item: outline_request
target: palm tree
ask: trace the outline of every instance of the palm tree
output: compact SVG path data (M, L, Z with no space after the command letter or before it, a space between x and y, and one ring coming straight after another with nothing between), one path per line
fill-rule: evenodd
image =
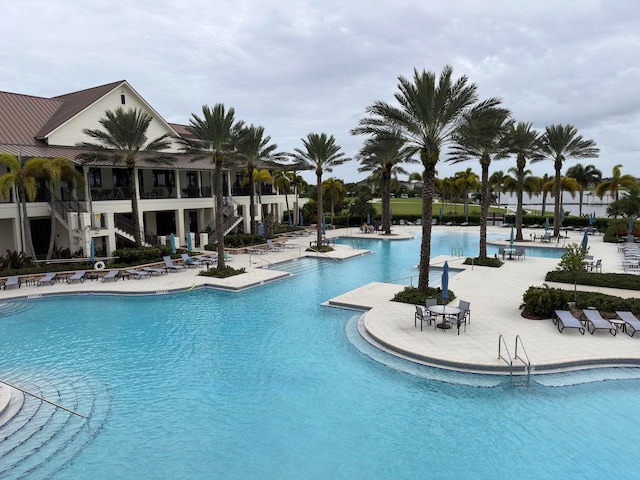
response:
M638 186L637 180L634 176L627 174L622 175L621 171L622 165L618 164L613 167L612 175L611 179L604 181L596 186L595 192L601 200L607 191L615 200L619 199L619 189L629 190Z
M211 107L205 104L202 108L202 118L194 113L191 117L187 129L193 135L194 139L183 139L184 151L195 154L197 158L209 158L214 166L216 195L216 228L218 261L216 267L220 270L225 269L224 254L224 227L223 202L224 198L223 185L223 169L228 159L232 159L236 151L238 143L238 135L245 122L235 120L235 111L232 107L227 111L223 104L219 103Z
M503 149L501 141L512 123L509 110L503 108L493 107L483 109L478 112L473 108L465 117L454 137L454 145L451 151L449 161L455 164L475 158L480 161L481 169L481 180L478 185L478 176L474 173L475 178L473 182L465 181L460 178L456 181L460 184L465 183L465 208L466 222L468 222L468 189L481 187L481 210L480 233L480 245L479 258L487 258L487 224L488 212L491 199L489 188L489 169L492 157L500 154ZM466 174L467 180L471 180L471 176ZM468 173L472 169L467 169Z
M588 165L584 166L580 163L579 163L567 169L566 176L575 178L580 187L579 194L579 215L582 216L582 211L584 190L601 182L602 176L602 172L593 165Z
M56 157L48 161L42 163L44 169L46 181L49 187L50 198L51 218L50 237L46 260L52 259L56 235L56 199L55 190L61 181L71 185L78 185L83 184L84 178L82 174L75 169L73 165L68 159L61 157Z
M523 189L525 178L525 170L527 158L533 160L539 158L539 134L532 127L531 123L520 122L511 126L510 131L504 136L503 145L507 152L516 156L517 205L516 214L516 241L523 241L522 229L523 215Z
M98 120L104 130L94 129L84 129L82 132L98 142L97 143L83 142L77 143L78 147L90 150L90 152L80 154L76 157L87 162L96 161L108 161L114 164L123 164L127 171L128 179L129 195L131 200L132 218L134 226L134 237L136 248L142 248L142 229L140 219L136 186L136 173L137 165L142 161L160 164L167 164L174 161L174 157L161 151L171 147L170 134L165 134L149 142L146 134L153 117L144 111L136 109L124 109L120 107L114 111L106 110L104 118Z
M341 182L335 178L331 177L323 182L322 186L323 196L328 193L330 200L330 205L331 217L330 222L333 226L334 220L334 207L336 202L339 202L345 198L347 194L347 190Z
M413 153L418 153L424 169L423 176L422 236L420 256L418 290L425 292L429 286L429 273L431 246L432 210L435 185L435 172L441 150L450 142L461 117L477 103L477 86L469 82L467 77L463 76L456 80L452 79L453 71L452 66L445 66L439 77L432 72L414 70L413 80L398 76L398 91L394 96L400 107L381 101L377 101L367 108L365 117L360 120L358 126L351 132L355 134L376 135L381 133L399 131ZM493 107L499 103L496 99L488 99L475 108Z
M381 134L368 138L365 142L357 157L362 166L358 170L359 172L370 171L381 174L382 188L381 202L382 210L382 228L385 235L391 235L390 206L390 199L392 176L393 170L402 162L413 162L405 148L404 141L397 133L395 135Z
M296 198L296 208L294 214L295 218L294 220L294 224L299 225L299 211L300 213L299 204L299 195L302 190L308 186L307 182L306 182L302 176L292 171L290 174L291 181L291 185L294 189L295 194Z
M309 133L306 139L301 139L303 143L304 149L295 148L292 157L299 163L315 170L317 182L317 218L316 222L317 226L317 248L320 249L322 245L322 202L322 176L324 172L332 172L334 167L342 164L351 159L345 158L340 146L336 144L335 139L333 135Z
M466 216L466 220L468 223L468 213L469 195L471 191L480 187L480 183L478 175L470 168L468 168L464 171L459 171L454 174L454 182L459 191L462 193L464 206L464 215Z
M542 200L541 215L545 217L546 209L546 200L548 194L552 189L546 186L549 181L553 181L553 177L545 173L540 179L540 189L542 196Z
M560 181L562 177L561 173L563 162L568 159L593 158L598 157L599 151L594 140L586 140L579 134L574 126L568 124L566 125L553 125L546 127L545 131L540 140L540 151L542 155L554 161L556 186L555 191L560 193L561 189ZM554 236L558 236L560 231L560 195L556 195L555 199L554 220ZM533 161L539 161L544 159L544 157L532 160Z
M506 176L503 170L498 170L493 173L489 178L489 186L491 190L497 191L498 199L497 201L498 205L498 213L500 213L501 195L504 190L504 183Z
M26 201L33 202L37 196L38 190L38 179L43 177L43 165L50 160L42 158L32 158L28 160L23 164L21 158L5 153L0 153L0 162L7 167L9 171L0 178L0 195L4 198L8 198L12 188L17 189L18 199L22 212L22 218L25 240L24 245L27 255L36 260L36 255L33 245L30 221L29 221Z
M239 128L238 148L237 155L239 163L243 164L246 170L246 174L251 184L250 193L250 227L252 235L256 233L256 224L255 219L256 215L255 208L256 181L254 180L255 172L262 166L271 162L274 158L274 152L277 148L277 144L270 144L271 136L264 136L264 127L260 126L256 126L252 125L245 127Z
M276 188L285 195L286 209L288 213L289 227L293 224L293 220L291 214L288 201L288 194L292 187L293 178L295 174L293 172L289 172L285 170L274 170L271 175L274 187Z
M268 169L262 169L253 167L251 176L246 168L244 172L245 176L243 180L243 185L250 183L252 187L252 192L257 191L258 202L261 206L260 217L264 222L264 211L262 207L262 187L264 183L272 184L273 180L271 173ZM254 221L252 218L252 224Z

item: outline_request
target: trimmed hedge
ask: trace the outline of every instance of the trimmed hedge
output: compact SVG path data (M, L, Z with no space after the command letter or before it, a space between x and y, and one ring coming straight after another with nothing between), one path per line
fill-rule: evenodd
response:
M489 257L483 258L479 257L471 258L469 257L465 259L464 264L469 265L480 266L493 267L498 268L500 267L505 263L498 259L499 258Z
M640 276L631 274L617 273L582 272L578 275L577 284L584 285L615 288L633 290L640 290ZM553 282L574 284L574 280L569 272L553 270L546 274L545 281Z
M560 309L565 310L572 296L572 292L565 290L555 288L551 288L545 284L541 287L531 286L523 295L523 303L520 307L524 309L524 314L527 316L542 318L551 318L555 309Z
M592 292L585 292L577 291L576 306L582 309L593 307L597 308L606 318L615 318L615 311L630 311L636 315L640 315L640 298L622 298L605 294Z
M399 292L394 296L393 301L417 305L424 305L427 298L438 298L441 302L441 289L429 287L426 292L423 292L414 287L406 287L405 289ZM448 290L449 297L446 303L449 303L456 298L454 291Z

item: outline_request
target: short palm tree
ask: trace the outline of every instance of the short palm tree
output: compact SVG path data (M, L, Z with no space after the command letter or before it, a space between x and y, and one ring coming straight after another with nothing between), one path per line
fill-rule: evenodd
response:
M55 214L56 210L56 198L55 191L60 182L64 182L72 186L84 184L84 178L82 174L75 169L73 165L68 159L61 157L56 157L42 164L44 169L46 181L49 187L50 199L51 219L50 237L46 260L52 259L56 235L56 225L57 223Z
M638 182L635 176L627 174L623 175L621 171L622 165L621 164L613 166L612 176L611 178L600 183L596 187L595 192L601 200L608 191L615 201L619 199L619 193L620 189L629 190L638 186Z
M584 191L585 190L592 186L600 183L602 179L602 172L593 165L587 165L585 166L579 163L567 169L566 176L574 178L580 186L579 195L579 215L582 216L583 199Z
M256 170L270 164L274 159L274 155L277 148L277 144L270 144L271 136L265 136L264 127L260 126L256 126L252 125L246 127L242 127L239 132L237 157L239 163L245 167L247 176L251 184L250 193L250 226L252 235L257 233L255 219L256 215L255 208L256 182L254 178Z
M289 226L293 225L293 221L290 208L289 209L288 194L291 190L294 173L284 170L274 170L271 175L274 187L281 193L284 193L285 197L286 208L288 215Z
M165 165L174 161L174 157L167 153L161 152L171 146L170 135L166 134L148 142L147 131L152 121L152 116L139 109L124 109L120 107L114 111L105 111L105 117L99 120L104 130L96 129L84 129L83 132L98 143L80 142L77 146L90 151L76 156L85 162L100 161L107 161L115 165L124 165L127 171L129 192L132 212L133 232L136 248L142 248L142 227L138 204L138 197L136 187L136 172L138 164L142 161Z
M501 195L504 191L504 186L505 174L503 170L498 170L493 173L489 178L489 188L492 190L497 192L498 197L497 201L498 207L498 213L500 213Z
M232 160L237 150L238 136L244 124L241 120L236 122L235 111L232 107L227 111L222 103L210 107L206 104L202 108L202 116L192 114L187 129L193 138L183 139L184 151L195 155L195 158L209 158L214 167L215 177L217 255L218 253L217 268L221 270L225 268L224 255L224 213L223 170L228 160Z
M523 217L523 189L525 178L525 170L527 160L534 160L539 158L539 133L532 129L532 123L519 122L511 126L510 131L503 137L503 146L506 152L516 156L517 205L516 214L516 241L523 241L522 229Z
M433 72L414 70L413 80L408 79L403 76L398 77L398 90L394 96L399 106L395 106L383 101L377 101L366 109L366 116L359 121L359 125L351 131L355 134L374 135L399 131L406 143L419 157L423 165L422 218L422 238L421 242L418 288L421 291L427 291L429 284L429 273L431 246L432 210L435 187L435 173L441 149L449 144L462 116L477 103L477 86L469 81L465 75L454 81L452 66L445 66L439 77ZM490 108L500 103L495 99L488 99L474 108Z
M24 230L26 254L35 260L36 256L33 245L31 229L26 202L28 201L33 202L38 192L38 179L43 178L43 165L50 160L42 158L31 158L22 164L21 158L5 153L0 153L0 162L8 168L8 173L4 174L0 179L0 195L4 198L8 198L12 189L16 189L20 206L22 211L21 221L23 222L22 227Z
M299 195L308 185L305 179L300 175L294 171L289 172L289 177L291 182L291 186L293 187L295 194L296 202L295 200L294 224L298 225L299 223L300 210L299 205Z
M334 211L335 203L341 201L345 198L347 194L347 190L341 181L331 177L326 180L322 183L323 196L328 195L330 200L330 211L331 215L330 222L333 226L334 220Z
M469 195L472 190L477 190L481 186L479 178L472 168L468 168L463 171L459 171L454 174L454 182L457 188L462 194L463 198L464 214L468 223L468 217Z
M324 172L332 172L334 167L342 164L350 159L345 157L341 147L337 144L333 135L311 133L305 138L301 139L303 144L304 149L296 148L291 155L295 161L315 171L317 183L317 218L316 222L317 238L317 249L321 248L323 239L322 230L322 176Z
M390 200L392 176L392 171L399 163L406 162L416 162L410 158L410 154L405 147L405 143L401 136L396 132L391 134L382 134L376 135L367 139L356 158L360 161L361 165L358 171L363 172L368 171L380 173L382 184L381 207L382 205L382 228L385 235L391 235L390 204Z
M483 109L477 112L474 108L464 117L454 137L454 144L451 150L449 161L453 163L458 163L474 159L479 160L481 167L481 177L479 185L481 189L480 247L479 258L487 258L487 222L489 206L491 201L490 191L489 168L493 157L501 155L504 149L501 143L502 139L512 124L509 110L497 107ZM468 192L470 187L477 188L477 174L475 174L475 181L473 185L466 183L465 188L465 210L466 220L468 223ZM462 183L460 177L457 182ZM467 174L468 179L472 178Z
M546 127L545 132L540 139L540 151L543 156L532 161L539 161L545 158L551 159L554 163L555 170L556 192L561 192L561 187L560 183L562 177L561 173L563 162L569 159L594 158L598 156L599 150L593 140L583 138L574 126L568 124L566 125L553 125ZM560 231L561 202L560 195L556 195L555 199L554 220L554 236L558 236Z

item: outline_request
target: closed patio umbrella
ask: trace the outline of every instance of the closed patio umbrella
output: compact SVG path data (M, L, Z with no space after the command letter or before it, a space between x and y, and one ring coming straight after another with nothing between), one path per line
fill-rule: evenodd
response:
M175 237L173 233L170 234L170 239L171 253L174 254L176 253Z
M549 230L549 217L546 217L545 222L545 232Z
M94 263L95 259L95 249L94 240L95 239L91 238L90 243L90 262L93 263Z
M322 235L324 236L326 233L326 222L325 215L323 212L322 219Z
M301 210L299 213L299 225L302 226L303 226L303 214Z
M585 252L587 250L588 242L588 235L587 231L585 231L583 236L582 243L582 247Z
M633 234L634 222L633 218L634 217L630 216L629 221L629 222L628 232L630 235Z
M512 247L514 243L514 227L512 226L510 238L510 246Z
M190 252L192 249L192 244L191 235L189 231L187 234L187 248Z
M448 286L449 268L448 263L446 260L445 263L443 267L441 279L441 290L442 288L441 296L443 303L444 304L448 298Z
M596 214L594 210L590 216L589 226L590 225L595 225L596 221Z
M367 216L367 225L370 225L371 223L370 217L370 213L368 213Z
M562 225L564 221L565 215L564 209L562 208L561 207L560 218L560 224Z

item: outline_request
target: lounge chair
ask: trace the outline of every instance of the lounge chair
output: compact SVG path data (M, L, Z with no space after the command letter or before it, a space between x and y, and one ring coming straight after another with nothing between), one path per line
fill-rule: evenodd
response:
M283 251L284 249L282 246L274 244L272 240L268 239L267 238L267 242L268 250L276 252Z
M57 273L53 272L48 272L42 277L38 280L37 285L40 286L46 283L50 285L52 285L57 279Z
M67 278L67 283L71 283L80 282L80 283L84 282L85 278L85 273L87 273L83 270L84 271L77 271L71 276Z
M184 266L174 264L170 257L171 256L164 256L163 258L165 265L165 269L168 271L176 272L184 270Z
M193 257L194 258L199 261L206 265L214 264L217 260L217 255L207 256L198 255Z
M153 276L159 276L159 275L167 273L167 271L163 269L150 267L142 267L141 270L150 274Z
M250 253L253 254L267 254L268 252L269 251L265 248L257 247L246 247L245 250Z
M152 275L150 273L133 269L127 269L126 272L128 274L133 278L137 279L146 278L150 277Z
M613 324L607 320L603 318L597 310L593 310L585 309L583 313L587 320L586 322L587 330L592 334L597 330L608 330L611 335L616 336L617 330Z
M541 242L544 243L550 243L551 237L549 233L545 233L541 238Z
M229 254L226 251L224 254L224 260L225 262L229 262L233 261L233 257Z
M189 257L189 255L187 254L181 254L181 257L183 261L183 265L185 265L190 268L194 268L200 266L200 267L204 265L203 263L193 258Z
M6 280L4 286L4 291L8 288L16 288L14 287L20 288L21 284L19 276L8 276Z
M633 337L636 332L640 329L640 320L638 320L632 312L628 311L616 311L616 313L621 320L625 322L622 330L630 336Z
M117 270L108 270L102 277L102 281L105 282L110 280L117 281L117 277L121 271Z
M572 315L570 311L560 310L555 310L554 314L553 323L557 325L558 330L562 333L565 328L575 328L579 330L582 335L584 335L584 327L581 322Z

